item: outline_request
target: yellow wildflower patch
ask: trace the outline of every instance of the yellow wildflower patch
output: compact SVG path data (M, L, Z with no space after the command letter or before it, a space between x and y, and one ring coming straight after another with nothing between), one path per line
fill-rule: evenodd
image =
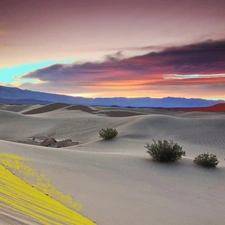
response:
M26 215L45 225L95 225L95 223L86 218L71 208L76 208L82 204L79 203L74 203L69 195L65 195L57 190L49 181L44 174L40 174L35 170L25 164L23 158L6 154L0 154L0 206L1 206L17 211ZM24 176L26 180L31 177L36 178L36 183L35 188L29 184L12 173L11 171L15 171ZM61 201L55 199L49 196L53 196L56 195ZM62 204L61 202L65 202L68 204ZM69 207L65 206L68 205Z

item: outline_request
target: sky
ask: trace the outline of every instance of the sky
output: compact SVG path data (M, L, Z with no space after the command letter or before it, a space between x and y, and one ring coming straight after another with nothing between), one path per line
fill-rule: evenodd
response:
M207 99L225 99L225 31L224 27L225 19L225 0L100 0L0 0L0 85L16 87L23 89L76 96L91 97L150 97L154 98L171 97L202 98Z

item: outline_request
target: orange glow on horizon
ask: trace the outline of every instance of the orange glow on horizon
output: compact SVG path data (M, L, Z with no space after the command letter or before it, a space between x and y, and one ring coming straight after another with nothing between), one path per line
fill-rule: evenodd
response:
M182 93L182 91L178 92L171 93L168 95L167 91L159 90L137 90L139 89L127 91L129 90L121 90L115 89L110 91L110 93L106 91L103 90L96 93L95 92L91 93L80 93L76 94L70 93L63 93L61 94L66 95L74 97L95 98L113 98L117 97L136 98L143 98L147 97L154 98L160 98L173 97L177 98L181 97L188 98L197 98L208 99L212 99L210 93L208 94L207 95L201 92L196 91L195 93L191 93L185 94L185 97ZM225 99L225 97L224 93L220 93L220 94L215 95L214 99Z

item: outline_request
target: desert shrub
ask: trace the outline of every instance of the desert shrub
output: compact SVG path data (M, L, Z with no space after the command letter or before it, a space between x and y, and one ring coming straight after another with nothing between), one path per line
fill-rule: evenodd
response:
M185 156L185 151L182 150L182 147L170 140L169 142L166 140L162 141L160 140L159 139L157 143L153 138L153 144L146 143L146 144L144 147L148 149L147 151L153 159L154 160L160 162L174 162L182 158L182 156Z
M99 130L99 133L100 137L104 139L104 140L108 140L112 139L118 135L118 131L116 129L110 128L105 128L107 129L102 128L104 129Z
M215 167L217 166L219 162L216 156L216 155L211 154L207 153L202 153L204 154L201 154L196 157L195 158L193 161L195 164L205 167Z

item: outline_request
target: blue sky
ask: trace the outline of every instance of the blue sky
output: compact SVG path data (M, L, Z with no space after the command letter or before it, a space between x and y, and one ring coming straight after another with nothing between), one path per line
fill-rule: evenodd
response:
M11 84L15 82L21 81L25 82L29 82L33 83L37 81L36 79L22 80L18 79L22 76L30 72L34 71L38 69L44 68L57 63L64 64L70 63L76 60L73 57L72 59L60 60L51 60L38 62L36 63L19 65L12 67L8 68L4 68L0 69L0 83L7 84Z

